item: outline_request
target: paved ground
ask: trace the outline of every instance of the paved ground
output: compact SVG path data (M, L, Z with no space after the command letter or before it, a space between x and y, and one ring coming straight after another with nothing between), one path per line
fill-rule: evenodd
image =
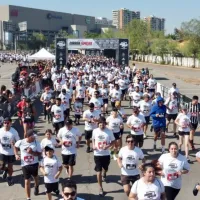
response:
M78 190L79 196L87 200L96 200L100 199L111 200L113 199L118 200L125 200L128 198L124 195L120 181L120 171L118 167L116 162L112 160L109 171L108 175L109 183L103 183L104 189L107 193L104 198L98 198L98 190L94 168L93 153L88 154L84 151L86 150L85 144L83 139L82 145L78 151L77 162L75 169L74 178L78 183ZM7 184L0 179L0 200L20 200L25 199L24 191L23 186L23 180L21 176L21 172L19 162L15 166L14 179L16 184L12 187L8 187ZM178 200L193 200L198 199L198 197L194 198L192 194L193 185L199 180L199 164L195 160L195 152L191 152L191 156L190 157L193 162L191 165L191 170L190 174L183 176L183 187L177 199ZM159 157L161 153L160 151L154 152L151 151L153 143L152 137L152 133L148 132L149 137L145 141L143 149L148 160L155 159ZM52 128L52 126L47 124L43 121L43 117L40 115L36 128L39 134L38 140L41 140L44 135L44 131L48 128ZM148 66L157 77L168 77L167 75L163 75L164 72L169 73L173 70L179 70L168 67L162 70L161 67L152 65ZM44 190L43 179L41 176L40 181L41 185L40 188L40 192L43 193L35 198L32 193L32 199L34 200L47 199L44 195ZM18 123L17 120L14 124L21 137L24 134ZM36 100L36 105L38 113L41 113L42 108L40 103ZM175 139L171 137L172 134L168 133L167 144ZM130 114L130 111L127 107L127 103L123 101L123 106L124 106L128 114ZM166 83L170 82L168 85L175 81L179 85L178 81L172 77L172 80L168 80ZM190 72L187 70L180 69L179 73L183 71L184 75ZM199 137L196 137L197 147L200 148ZM65 170L63 170L62 175L61 181L66 177ZM83 123L79 127L83 133L84 128ZM57 155L60 155L60 149L57 149ZM186 87L188 83L184 83L184 87ZM126 133L123 137L126 137L127 129L125 129ZM7 68L8 67L4 68L4 74ZM139 64L139 68L144 66ZM196 74L197 71L191 72L192 73ZM160 140L158 143L158 148L160 145ZM198 136L200 135L198 132ZM53 199L57 199L56 197Z

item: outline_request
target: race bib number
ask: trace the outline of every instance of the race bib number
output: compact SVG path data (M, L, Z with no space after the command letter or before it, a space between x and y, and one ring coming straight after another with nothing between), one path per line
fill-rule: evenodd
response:
M149 110L145 110L142 112L147 113L149 112Z
M167 179L168 181L172 181L177 179L179 177L177 172L173 173L171 173L167 175Z
M34 156L30 155L31 156L24 156L24 161L27 163L32 163L34 160Z
M107 142L105 141L103 142L98 142L98 149L101 150L107 145Z
M140 101L138 100L134 100L135 103L138 103Z
M71 147L72 145L72 141L65 141L63 145L66 147Z
M132 127L132 129L134 132L138 132L141 131L141 127Z
M191 113L192 118L193 117L197 117L197 113Z
M131 163L127 163L126 166L127 171L128 170L132 170L136 169L136 164Z
M61 118L61 115L57 114L56 113L55 117L57 120Z

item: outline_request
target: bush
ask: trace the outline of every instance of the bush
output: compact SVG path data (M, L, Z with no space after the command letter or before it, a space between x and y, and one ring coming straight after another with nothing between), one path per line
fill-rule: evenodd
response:
M164 65L165 63L165 61L164 60L159 63Z

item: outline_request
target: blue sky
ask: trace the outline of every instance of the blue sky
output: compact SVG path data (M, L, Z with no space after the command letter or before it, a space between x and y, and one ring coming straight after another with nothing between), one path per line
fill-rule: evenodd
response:
M18 5L28 7L38 8L42 9L79 14L94 16L99 17L106 17L112 20L112 11L121 8L126 8L131 10L140 11L141 13L141 17L149 16L150 15L154 15L158 17L166 18L166 29L167 33L173 32L175 27L179 27L183 21L188 21L193 18L199 18L200 14L199 10L200 8L200 0L191 0L193 1L185 0L123 0L125 1L117 0L71 0L73 1L67 0L0 0L0 5Z

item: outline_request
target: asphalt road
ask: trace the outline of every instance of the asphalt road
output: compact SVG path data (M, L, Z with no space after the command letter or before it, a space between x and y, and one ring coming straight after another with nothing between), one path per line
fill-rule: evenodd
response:
M113 199L118 200L126 200L127 198L123 192L120 180L120 170L117 165L116 161L112 160L109 168L108 175L109 183L103 183L103 185L106 195L103 199L98 196L98 187L96 179L96 175L94 169L93 153L87 154L84 140L84 136L79 151L78 149L77 161L76 165L73 179L77 181L78 185L78 190L79 196L87 200L96 200L100 199L111 200ZM8 187L6 183L0 178L0 200L20 200L25 199L25 194L23 186L23 180L21 174L21 168L19 162L14 167L14 176L15 186ZM193 187L196 182L200 179L199 174L199 164L195 160L195 152L190 152L190 158L192 162L191 166L191 170L189 174L183 176L183 185L182 189L177 198L177 200L194 200L199 198L197 197L193 197L192 192ZM152 65L148 66L151 70L155 77L164 77L170 80L165 82L170 86L172 82L176 81L179 87L178 79L174 79L169 76L163 74L166 70L166 73L171 73L172 70L179 71L179 70L185 74L190 72L187 70L168 67L161 69L162 66L156 66ZM36 128L38 132L39 137L37 138L40 140L44 137L44 133L47 128L52 128L52 126L44 121L41 114L42 110L42 107L39 101L36 101L35 103L39 117L37 121ZM149 138L145 140L143 150L148 160L157 159L161 155L160 151L152 152L153 142L153 134L148 131ZM32 200L42 200L47 198L44 194L44 190L43 177L40 176L40 195L36 197L33 194L33 189L32 192ZM23 136L23 131L16 120L14 126L18 131L21 137ZM172 133L167 133L167 146L169 142L176 140L172 137ZM127 102L123 102L122 106L123 105L128 115L132 112L130 110L127 106ZM195 139L196 143L196 147L200 149L200 145L199 138L200 132ZM63 170L60 181L62 182L66 175L65 170ZM82 121L80 126L78 126L83 134L84 131L84 126ZM60 157L60 149L56 149L56 154ZM146 64L144 65L138 64L139 67L147 66ZM124 138L128 132L126 128ZM160 142L159 140L157 146L160 147ZM6 66L4 69L6 74L7 68ZM186 87L188 83L184 83L184 87ZM195 69L194 74L198 73ZM13 67L9 65L10 69ZM56 197L52 199L57 199Z

